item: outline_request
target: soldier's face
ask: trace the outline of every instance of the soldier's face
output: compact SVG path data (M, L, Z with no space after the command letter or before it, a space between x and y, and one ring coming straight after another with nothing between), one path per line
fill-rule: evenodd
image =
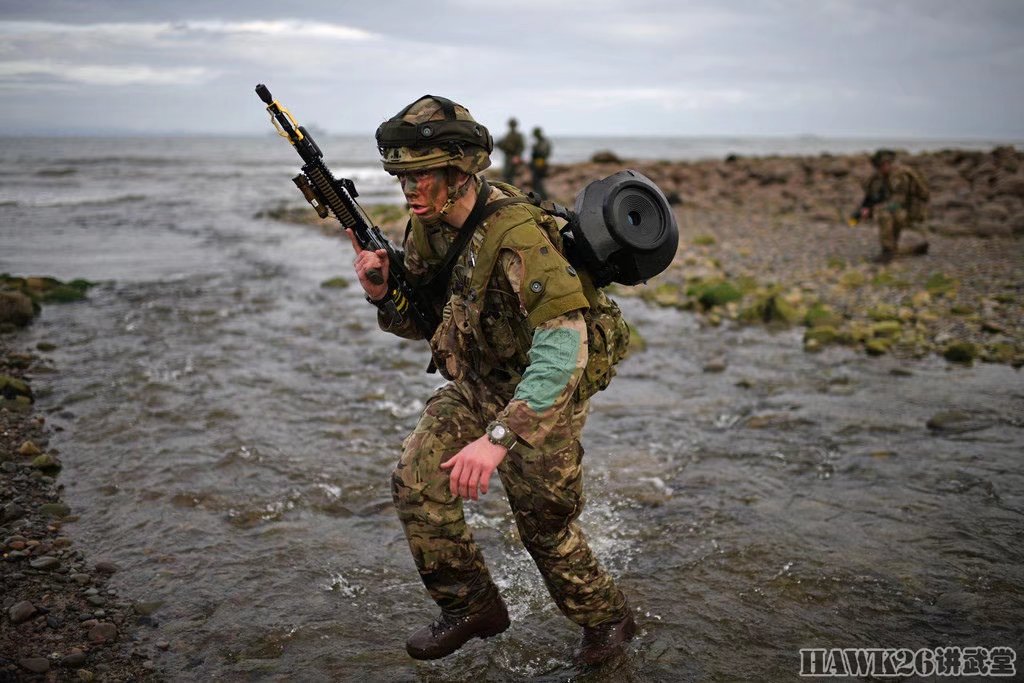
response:
M413 213L422 218L431 218L437 216L447 199L447 190L444 169L431 169L420 171L400 173L397 176L407 201Z

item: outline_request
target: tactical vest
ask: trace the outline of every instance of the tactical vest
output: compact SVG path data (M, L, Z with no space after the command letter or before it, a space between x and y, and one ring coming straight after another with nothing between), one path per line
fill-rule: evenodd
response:
M486 378L497 370L517 384L527 366L533 327L572 310L583 309L588 333L588 362L576 391L576 400L584 400L608 386L615 373L615 365L627 354L630 331L616 303L594 286L589 275L572 267L562 254L562 241L557 220L538 206L525 202L503 206L479 226L457 261L449 281L441 322L430 343L442 374L449 379ZM525 268L523 286L524 304L503 275L495 269L501 249L512 249L520 254ZM434 251L423 224L414 220L411 231L412 245L433 270L445 256ZM511 185L493 182L508 197L524 196Z

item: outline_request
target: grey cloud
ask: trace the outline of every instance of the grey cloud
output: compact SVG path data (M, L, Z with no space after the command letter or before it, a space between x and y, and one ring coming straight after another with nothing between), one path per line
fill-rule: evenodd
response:
M898 3L869 0L690 2L604 0L558 3L542 0L500 5L460 1L347 3L312 0L284 9L277 1L148 3L107 0L18 2L1 0L0 17L0 82L12 126L57 128L93 108L88 99L107 75L102 96L125 104L156 130L192 121L221 130L260 131L266 123L249 101L253 83L264 79L329 130L366 130L419 94L432 91L464 101L483 121L503 122L511 112L554 133L784 134L1024 137L1024 2L985 0L972 3L914 0ZM207 115L188 118L174 105L176 88L190 88L192 106L204 107ZM25 21L61 24L49 34L7 39ZM49 100L31 98L32 88L62 86ZM77 76L57 73L62 64L78 67Z

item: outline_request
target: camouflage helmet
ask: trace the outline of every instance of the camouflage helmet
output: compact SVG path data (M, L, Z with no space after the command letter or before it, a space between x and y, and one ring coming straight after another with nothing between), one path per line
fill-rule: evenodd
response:
M379 126L376 132L376 138L384 169L391 174L437 168L453 167L472 175L491 166L489 154L493 149L493 140L486 127L476 122L465 107L440 96L424 95Z

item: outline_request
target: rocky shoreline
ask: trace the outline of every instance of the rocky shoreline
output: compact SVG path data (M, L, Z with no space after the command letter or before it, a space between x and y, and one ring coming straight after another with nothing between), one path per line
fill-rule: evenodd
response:
M872 355L920 357L937 352L952 362L969 363L979 360L1021 367L1024 358L1024 154L1008 146L985 152L950 150L914 155L900 154L901 161L919 170L932 188L929 219L921 228L931 246L926 256L909 256L924 239L923 234L904 233L900 258L884 266L873 261L879 250L876 228L870 222L851 228L845 220L863 196L862 184L872 172L867 155L745 158L738 157L689 163L617 160L606 152L590 163L555 167L546 185L556 201L571 202L577 187L623 168L635 168L657 182L673 204L680 224L681 246L673 265L647 287L619 288L618 296L640 296L656 304L693 310L710 326L729 320L747 323L805 327L804 348L813 352L831 344L843 344Z
M44 417L34 410L33 376L53 371L39 351L49 350L44 342L35 352L13 348L8 337L0 336L0 569L0 584L3 588L0 621L0 681L131 681L155 678L154 654L167 643L149 643L154 637L156 624L148 614L150 606L131 602L119 596L108 581L119 567L78 547L64 527L78 518L63 500L64 484L59 482L61 454L49 445L51 433Z
M1024 366L1024 153L1006 146L987 152L952 150L900 156L901 161L919 170L932 189L928 221L901 238L901 256L887 265L874 262L879 250L876 226L869 221L850 228L846 219L863 197L863 184L872 171L868 155L795 157L739 157L691 162L621 160L611 152L596 153L592 162L553 166L545 185L553 200L571 206L577 191L591 181L631 167L654 179L674 207L681 234L680 249L671 267L646 286L614 289L615 296L638 296L658 305L694 311L705 324L760 324L805 327L804 347L809 353L837 343L870 355L917 357L938 354L955 363L989 362ZM371 217L398 240L406 220L400 206L369 207ZM284 210L275 218L320 224L331 231L334 220L320 222L310 209ZM524 169L516 180L528 191L531 183ZM930 247L926 255L912 255L926 238Z

